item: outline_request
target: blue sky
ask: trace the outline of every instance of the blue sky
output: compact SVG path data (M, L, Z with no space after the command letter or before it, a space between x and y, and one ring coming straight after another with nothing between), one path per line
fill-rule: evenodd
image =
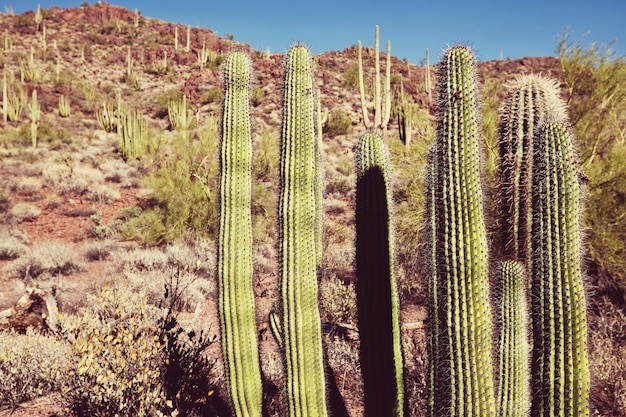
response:
M223 36L232 33L237 41L250 44L253 48L284 53L293 42L305 42L314 53L343 49L354 44L360 39L365 46L374 46L374 25L380 25L381 49L387 40L391 41L392 54L418 64L424 59L426 47L430 49L432 63L447 45L462 42L472 46L481 60L499 59L501 49L504 58L514 58L555 55L557 41L567 30L571 39L577 41L585 37L587 43L607 44L617 39L613 46L621 56L626 54L626 0L620 0L483 0L411 1L389 0L374 2L370 0L359 1L321 0L306 2L295 0L260 1L242 0L185 0L171 1L149 0L109 0L110 3L141 11L144 16L211 29ZM4 0L4 8L11 7L17 13L36 9L38 3L44 8L54 5L62 7L78 7L82 1L74 0Z

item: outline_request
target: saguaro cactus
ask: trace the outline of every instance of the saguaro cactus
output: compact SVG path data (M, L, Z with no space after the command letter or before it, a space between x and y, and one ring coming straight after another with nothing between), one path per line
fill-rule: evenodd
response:
M551 416L572 417L589 416L589 401L590 378L588 369L586 306L581 267L580 206L580 187L577 168L574 161L571 135L562 123L548 123L543 126L536 138L533 149L531 246L529 251L532 255L531 297L533 301L532 333L533 337L532 362L532 416Z
M438 91L441 100L436 140L431 151L428 185L427 229L430 235L427 239L430 244L429 298L430 304L429 334L431 383L429 400L431 416L496 416L492 356L492 320L489 300L487 242L483 211L483 197L480 176L479 142L476 109L476 72L473 54L467 47L454 46L444 53L439 69Z
M503 258L523 261L525 267L529 268L527 252L529 244L531 215L529 205L531 196L533 140L537 128L548 119L555 121L566 121L565 105L559 96L559 86L555 80L541 75L521 75L507 85L507 93L499 127L500 133L499 177L500 223L501 235L504 246Z
M383 93L385 102L383 107L381 95L380 76L379 37L379 27L375 26L375 77L373 87L374 91L373 95L374 107L374 119L373 123L370 119L366 104L365 87L364 88L365 80L362 58L362 50L361 41L357 42L358 56L359 87L362 111L364 126L369 129L375 128L385 131L390 118L391 110L390 66L390 41L387 42L386 67Z
M37 99L37 90L33 89L32 94L31 103L29 108L30 112L31 126L31 135L32 147L35 148L37 147L37 143L38 129L40 121L41 115L41 109Z
M220 198L220 217L218 243L218 265L219 305L222 347L226 374L233 410L237 416L260 416L262 412L262 388L257 341L253 285L251 201L252 191L251 169L252 163L252 145L250 111L250 89L251 71L249 57L243 52L236 51L229 54L224 61L224 101L222 125Z
M501 294L499 305L499 312L500 324L497 349L498 353L498 379L499 383L498 394L499 414L503 417L522 417L527 416L530 408L530 350L528 330L529 324L528 309L526 293L526 283L522 264L515 261L506 261L501 264L500 274Z
M285 65L285 72L280 166L281 184L279 203L281 287L286 371L285 381L288 413L292 416L311 416L322 417L327 415L321 328L318 303L316 225L320 221L316 204L316 159L314 125L314 96L311 55L305 46L298 44L288 50Z
M365 395L365 415L374 417L379 416L402 416L404 405L403 365L401 345L399 301L394 272L394 238L391 211L392 207L391 188L388 175L389 167L387 147L379 133L367 132L358 141L356 156L357 175L356 208L356 254L358 315L360 339L360 355Z

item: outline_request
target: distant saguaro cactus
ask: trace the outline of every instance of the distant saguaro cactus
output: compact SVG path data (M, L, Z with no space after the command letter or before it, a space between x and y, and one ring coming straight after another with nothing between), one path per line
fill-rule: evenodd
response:
M293 416L309 416L322 417L327 415L321 325L318 303L318 265L316 227L321 220L316 202L316 139L314 131L314 89L311 57L307 48L298 43L288 51L285 63L285 72L280 166L281 188L279 200L280 250L283 338L286 368L285 380L288 415Z
M382 94L381 95L379 44L379 26L375 27L375 75L373 87L374 115L373 123L370 119L369 113L367 109L365 91L365 79L363 67L362 50L361 41L357 42L358 58L358 65L359 87L362 111L363 121L366 128L371 129L373 128L385 131L390 118L391 110L390 65L391 56L390 51L391 46L389 40L387 43L387 50L385 77ZM384 108L382 101L384 98Z
M483 196L480 175L479 143L477 117L477 91L476 72L473 53L465 46L454 46L445 51L439 67L438 87L440 102L436 140L430 152L427 187L427 223L430 267L428 281L430 305L429 333L430 373L429 416L496 416L492 353L492 320L489 299L487 239L483 211Z
M252 196L252 141L250 111L250 89L251 75L250 60L244 52L237 51L229 54L224 61L224 99L222 127L220 198L220 217L218 241L217 268L219 291L218 307L220 315L221 337L226 376L233 409L236 416L260 416L262 412L262 384L258 353L253 285L251 200ZM183 112L188 111L183 103Z
M379 133L367 132L359 139L356 150L357 181L356 194L356 267L358 279L356 285L360 342L360 355L365 395L365 416L370 417L385 416L404 416L404 395L403 366L400 329L400 305L395 278L394 237L391 209L392 209L391 185L389 179L389 158L386 145Z
M589 398L590 380L588 364L587 342L586 302L581 267L581 257L580 206L581 194L577 168L575 162L571 135L563 123L546 123L540 130L533 145L531 227L530 249L532 270L531 283L533 348L532 353L532 399L531 416L536 417L580 417L589 416Z

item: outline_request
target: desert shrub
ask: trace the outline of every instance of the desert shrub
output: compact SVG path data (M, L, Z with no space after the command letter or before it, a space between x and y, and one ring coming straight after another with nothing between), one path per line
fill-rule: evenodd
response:
M27 248L21 240L9 234L10 233L0 232L0 260L8 260L15 259L21 256L26 252Z
M200 98L200 103L204 104L221 103L223 95L221 88L210 88L203 92Z
M217 223L217 188L218 164L215 158L217 151L217 123L213 123L196 138L189 140L180 135L175 136L169 144L164 146L169 148L167 153L161 152L149 155L148 158L154 158L153 166L158 167L144 177L144 184L152 192L148 201L148 206L139 217L131 219L124 225L123 232L126 237L140 239L149 244L156 244L175 241L187 234L206 236L214 233Z
M251 101L252 106L257 107L262 103L266 95L266 93L262 88L258 86L254 86L252 90Z
M593 342L590 346L590 371L593 379L591 400L599 415L626 416L626 313L607 299L603 298L597 303L597 316L593 316L590 324L591 330L591 338Z
M559 43L558 52L563 70L563 77L569 93L568 112L576 135L582 180L586 174L589 178L584 222L587 230L587 253L589 273L599 276L598 293L610 294L622 300L626 299L626 259L623 255L623 244L626 233L626 225L624 189L626 188L626 85L622 81L626 76L626 57L617 57L610 48L593 44L585 49L580 42L570 42L566 34Z
M337 108L332 110L324 127L324 132L333 137L339 135L345 135L349 134L352 130L352 121L350 115L345 111L339 108Z
M11 188L14 191L26 196L31 196L35 194L40 190L42 185L42 181L38 178L28 177L19 177L16 181Z
M155 320L156 312L149 309L141 295L133 293L121 287L104 288L97 296L88 296L88 307L83 310L81 316L62 319L62 331L72 342L71 348L77 362L76 367L70 371L70 379L64 390L64 398L72 414L78 416L103 416L166 415L170 408L160 378L160 368L163 363Z
M17 259L11 267L13 273L17 274L22 279L32 278L36 279L45 276L69 275L84 270L83 263L73 249L58 241L45 241L36 244L28 251Z
M14 409L21 403L61 389L65 380L65 370L72 365L69 345L53 336L46 336L30 330L25 334L19 334L11 332L0 332L0 393L0 404L7 405Z
M109 239L99 240L87 242L82 246L81 250L85 259L88 261L97 261L104 260L108 259L111 253L115 251L118 245L116 241Z
M184 328L178 323L179 305L182 289L175 273L165 286L161 307L152 306L146 302L145 295L124 285L117 285L103 288L97 296L89 296L88 304L79 316L62 319L62 331L72 343L71 348L78 362L70 372L70 380L64 390L64 399L73 415L80 416L195 415L218 415L212 411L215 391L213 369L215 361L206 355L206 351L215 340L204 333Z
M344 282L336 278L322 281L320 287L321 301L321 305L326 321L333 323L348 324L352 325L356 324L357 309L355 288L353 284Z
M182 90L176 88L172 88L159 95L156 100L156 107L154 111L154 116L158 118L166 118L168 115L168 103L175 101L182 101L183 95Z
M345 86L349 89L353 91L358 91L359 88L358 65L355 64L348 68L343 74L343 78Z
M12 208L10 212L13 217L18 221L32 221L38 217L41 213L41 209L32 204L23 202L15 204Z

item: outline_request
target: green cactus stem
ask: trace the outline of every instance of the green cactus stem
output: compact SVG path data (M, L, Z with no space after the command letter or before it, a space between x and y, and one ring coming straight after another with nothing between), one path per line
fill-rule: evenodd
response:
M358 141L356 155L357 176L356 197L356 267L358 279L356 285L360 342L360 360L364 384L365 416L404 416L404 396L403 365L401 344L399 300L395 278L394 251L394 235L391 211L392 205L388 150L382 138L378 133L366 132Z
M316 203L316 140L314 130L314 99L312 61L308 48L298 43L288 51L285 63L285 72L280 166L281 184L279 204L281 286L286 372L285 380L288 415L293 416L327 416L321 325L318 302L316 226L320 221Z
M499 317L500 327L498 337L498 379L499 383L498 400L500 416L505 417L526 417L530 409L530 350L528 329L529 325L528 307L526 293L526 283L522 264L515 261L506 261L501 264L500 275L500 283L501 295L499 306Z
M483 197L480 174L479 139L478 134L475 62L472 52L464 46L454 46L445 52L439 67L438 88L441 101L436 140L429 156L434 166L429 168L428 188L427 229L430 235L426 240L430 243L429 297L430 301L429 333L431 354L430 416L496 416L493 374L492 345L492 320L489 299L487 239L483 211Z
M507 92L499 126L500 133L499 158L499 179L500 233L504 250L502 258L523 261L525 268L529 268L527 252L528 252L531 220L529 204L532 169L533 139L537 128L547 119L562 121L566 120L565 106L559 95L559 85L555 80L541 75L522 75L506 85Z
M586 304L581 265L580 199L581 193L577 167L574 160L572 136L562 123L548 123L543 126L536 138L533 151L531 249L532 276L531 283L533 348L532 353L532 399L531 416L536 417L574 417L589 416L589 399L590 379L588 366Z
M249 58L243 51L229 53L224 62L224 99L222 127L220 198L220 217L218 241L217 269L219 292L218 306L220 318L222 347L228 389L235 416L260 416L262 412L262 386L257 341L253 284L251 202L252 194L252 141L250 111L250 93L251 71Z

